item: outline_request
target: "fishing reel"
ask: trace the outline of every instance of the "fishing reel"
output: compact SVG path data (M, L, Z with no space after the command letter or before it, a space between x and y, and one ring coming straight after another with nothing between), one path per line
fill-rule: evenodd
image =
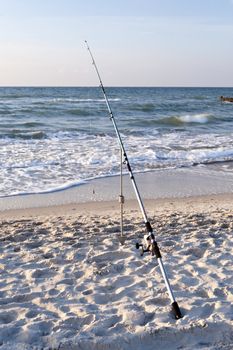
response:
M153 233L149 233L151 234L145 234L144 237L144 244L139 244L137 241L136 245L136 249L141 249L141 251L140 255L143 256L145 252L146 253L151 253L152 256L156 255L156 247L157 247Z

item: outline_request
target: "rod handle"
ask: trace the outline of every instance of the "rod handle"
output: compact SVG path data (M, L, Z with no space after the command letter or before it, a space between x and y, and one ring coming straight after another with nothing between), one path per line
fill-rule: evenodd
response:
M179 319L183 317L181 313L180 309L177 302L175 300L172 304L172 310L174 314L176 319Z

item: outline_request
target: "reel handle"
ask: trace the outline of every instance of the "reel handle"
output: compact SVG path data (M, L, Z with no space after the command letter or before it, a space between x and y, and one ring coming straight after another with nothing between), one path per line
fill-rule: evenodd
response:
M141 248L141 252L140 255L143 256L145 252L146 253L151 251L150 250L149 248L144 249L143 244L139 244L138 241L135 246L136 246L136 250L137 249Z

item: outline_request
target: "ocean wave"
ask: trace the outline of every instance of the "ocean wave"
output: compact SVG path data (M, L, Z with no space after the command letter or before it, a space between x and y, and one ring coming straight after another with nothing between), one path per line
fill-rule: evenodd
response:
M40 122L36 122L30 121L32 122L24 122L18 125L22 125L20 126L27 128L42 127L46 125L45 123ZM16 124L13 125L16 126Z
M169 124L175 126L177 126L183 124L206 124L214 120L214 119L213 115L205 113L200 113L202 114L189 114L177 116L165 117L161 119L158 120L159 123L164 124Z
M82 181L92 177L114 175L119 171L119 147L113 126L109 118L104 98L98 88L55 88L29 89L2 89L3 94L9 95L7 100L0 97L0 138L1 156L0 189L1 193L46 191L52 188L58 188L64 184ZM233 160L233 120L232 109L223 106L218 99L220 95L231 95L233 90L223 91L204 89L176 89L112 88L109 100L111 106L131 163L134 171L141 171L188 166L203 164L219 163ZM18 93L20 98L14 98Z
M213 115L204 113L202 114L186 115L177 117L177 119L181 121L181 122L188 123L200 123L202 124L207 123L212 120L212 116Z
M203 96L199 95L201 96L196 95L198 96L193 96L193 99L196 100L206 100L206 96Z
M220 162L233 161L233 149L226 149L224 150L220 148L221 149L211 150L200 150L197 158L198 163L209 164L207 163ZM190 159L192 156L192 151L189 156Z
M51 102L56 102L67 103L65 102L72 103L88 103L92 102L97 103L105 103L105 99L103 98L54 98L49 101ZM122 100L119 98L109 98L108 101L111 102L116 102Z
M22 130L12 130L12 132L1 136L3 136L2 138L14 139L29 140L39 140L47 138L47 136L46 132L40 131L22 132Z
M152 103L136 103L138 104L133 104L129 106L127 106L127 109L130 109L132 111L141 111L146 113L147 112L149 113L154 111L155 109L155 105Z
M66 112L73 115L82 116L89 116L93 115L93 114L90 110L86 109L67 109Z
M206 124L218 120L213 115L205 113L201 114L195 114L191 115L191 114L176 116L166 116L158 118L159 117L153 116L149 116L147 119L145 116L141 118L131 118L128 123L132 127L142 127L140 128L149 127L156 127L154 128L161 126L173 126L171 127L193 124Z
M30 95L26 94L22 94L21 92L17 93L13 94L15 93L9 94L1 94L1 91L0 94L0 100L11 99L22 99L30 97Z

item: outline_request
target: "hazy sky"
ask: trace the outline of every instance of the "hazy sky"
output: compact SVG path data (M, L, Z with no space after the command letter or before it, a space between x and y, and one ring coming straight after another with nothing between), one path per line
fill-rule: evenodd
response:
M89 43L99 68L104 84L110 86L233 86L233 0L0 0L0 86L55 86L98 86L97 78L84 43L85 38Z

